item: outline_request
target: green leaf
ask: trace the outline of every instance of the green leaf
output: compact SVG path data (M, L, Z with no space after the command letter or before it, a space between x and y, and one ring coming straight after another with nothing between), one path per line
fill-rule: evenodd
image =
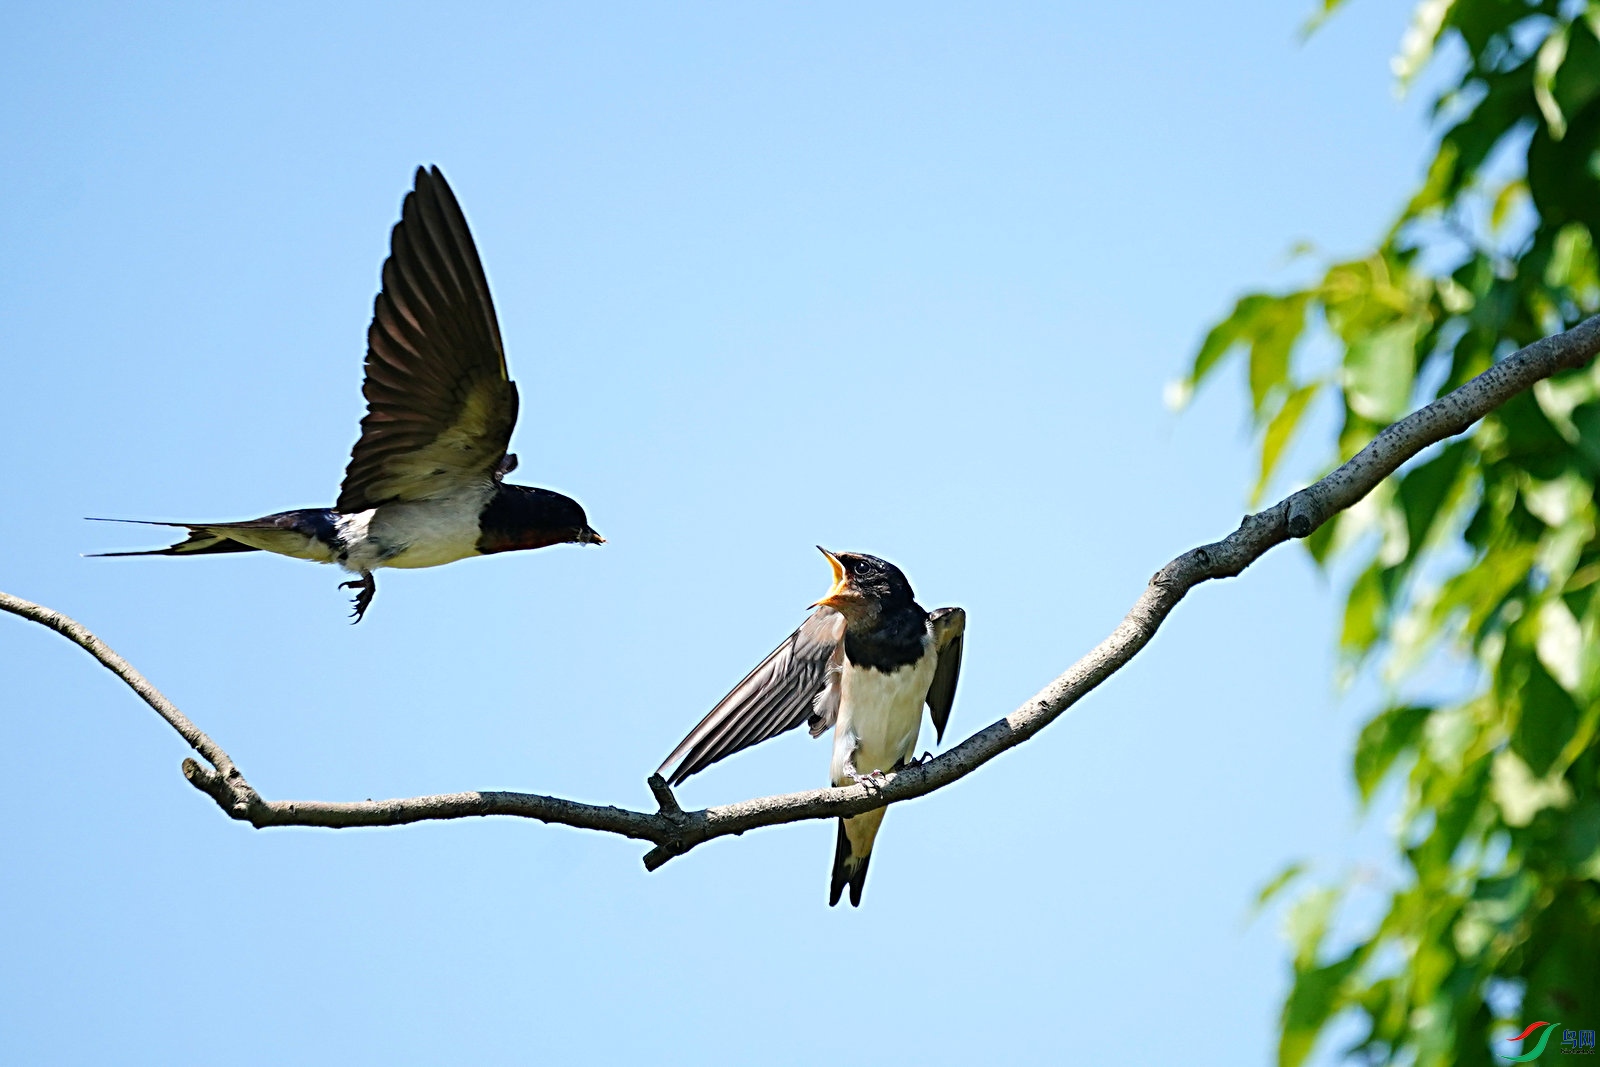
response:
M1278 299L1267 294L1253 293L1239 299L1230 314L1210 330L1195 358L1189 377L1192 386L1198 387L1208 375L1235 346L1247 341L1253 334L1255 321L1263 309L1273 304Z
M1556 774L1537 777L1514 751L1508 749L1496 753L1491 767L1491 793L1507 826L1520 828L1529 826L1539 813L1549 808L1564 808L1572 801L1572 793L1564 778Z
M1429 165L1423 185L1413 196L1404 213L1403 218L1417 217L1433 211L1450 201L1455 191L1460 159L1460 149L1456 144L1447 139L1439 144Z
M1572 447L1539 406L1532 392L1522 392L1510 399L1490 416L1490 421L1504 430L1504 459L1542 480L1551 480L1560 476L1572 462Z
M1345 0L1323 0L1316 10L1301 27L1301 35L1303 39L1315 33L1328 18L1343 4Z
M1387 608L1383 589L1381 567L1375 563L1366 569L1353 585L1348 595L1341 636L1341 644L1346 650L1359 656L1366 653L1381 635Z
M1434 821L1432 830L1418 847L1412 850L1409 856L1421 885L1428 891L1436 891L1449 882L1453 873L1452 863L1464 837L1479 818L1490 782L1492 760L1486 755L1463 765L1456 775L1439 766L1434 776L1432 802Z
M1406 215L1412 217L1438 205L1454 200L1470 183L1501 141L1538 115L1533 89L1534 63L1530 59L1505 71L1475 72L1471 83L1486 90L1469 114L1448 130L1441 140L1440 157L1449 152L1449 173L1436 182L1430 179L1430 203L1412 203Z
M1408 84L1431 60L1436 43L1452 6L1452 0L1428 0L1416 6L1411 23L1402 41L1400 52L1390 64L1402 87Z
M1495 231L1501 230L1519 205L1527 201L1529 195L1526 183L1520 180L1505 182L1495 197L1490 216L1490 228Z
M1294 964L1297 971L1309 970L1314 966L1340 895L1337 889L1323 886L1309 891L1294 902L1286 921L1286 935L1294 950Z
M1553 91L1555 76L1567 54L1568 42L1567 29L1563 29L1548 36L1536 55L1533 86L1536 101L1551 136L1559 141L1566 133L1566 122Z
M1288 395L1280 408L1270 421L1264 434L1261 452L1261 463L1259 476L1251 497L1251 507L1257 506L1279 461L1292 438L1305 409L1321 387L1321 383L1313 383L1295 390Z
M1359 344L1374 331L1419 312L1418 305L1405 287L1408 280L1404 263L1393 255L1375 254L1362 259L1336 264L1328 269L1316 292L1328 324L1346 345Z
M1400 481L1397 494L1405 520L1408 539L1408 560L1414 560L1425 544L1452 490L1460 479L1469 449L1468 443L1459 441L1445 447L1437 456L1405 474Z
M1508 34L1513 24L1526 15L1528 8L1518 3L1508 3L1503 0L1457 0L1445 20L1446 25L1461 33L1473 56L1489 52L1495 37Z
M1254 410L1258 418L1269 394L1286 384L1290 353L1304 326L1306 307L1311 297L1310 292L1297 292L1279 296L1254 292L1238 300L1229 316L1211 329L1197 353L1188 380L1189 390L1193 390L1239 345L1249 346L1249 377Z
M1497 538L1480 561L1445 582L1433 610L1433 624L1437 626L1459 613L1465 613L1461 623L1469 636L1481 637L1490 620L1499 612L1513 591L1527 582L1530 569L1537 555L1537 545L1526 544L1502 536Z
M1600 798L1591 797L1576 807L1570 815L1562 843L1563 859L1579 876L1600 881Z
M1553 65L1550 80L1544 84L1557 111L1568 118L1585 109L1600 96L1600 41L1596 38L1593 26L1586 21L1579 21L1562 28L1549 36L1536 57L1536 91L1546 63ZM1539 107L1548 116L1542 98ZM1550 50L1551 56L1546 59L1546 49Z
M1342 958L1324 966L1297 971L1283 1014L1278 1060L1280 1067L1298 1067L1310 1053L1323 1026L1348 1000L1346 985L1366 956L1366 945L1354 949Z
M1294 344L1304 328L1307 293L1297 293L1281 299L1258 315L1251 344L1249 377L1254 411L1259 418L1270 392L1287 385L1290 357Z
M1310 535L1303 540L1306 549L1319 566L1324 566L1328 563L1330 554L1336 541L1336 536L1339 526L1343 519L1343 512L1327 520Z
M1433 709L1427 706L1403 705L1388 708L1369 721L1362 730L1357 741L1354 759L1354 773L1363 803L1369 802L1374 791L1390 770L1399 756L1417 745L1424 725Z
M1586 311L1595 306L1600 286L1600 269L1597 264L1593 240L1587 225L1575 221L1563 226L1556 236L1544 278L1545 284L1554 289L1567 289Z
M1512 736L1512 748L1537 778L1547 773L1578 726L1581 712L1572 697L1555 679L1532 652L1518 657L1511 677L1520 711Z
M1569 418L1579 435L1576 448L1588 462L1590 473L1600 472L1600 402L1590 401L1579 405L1570 413Z
M1558 141L1543 124L1536 131L1527 151L1527 181L1535 209L1547 228L1559 227L1570 221L1582 222L1593 232L1600 229L1600 135L1600 99L1575 112L1567 112L1567 134ZM1542 244L1546 234L1536 235L1536 244Z
M1390 423L1407 411L1416 367L1415 348L1421 324L1415 321L1402 321L1379 331L1350 346L1344 360L1343 379L1347 402L1352 410L1365 419L1379 423Z
M1305 872L1305 865L1301 863L1292 863L1286 867L1265 886L1259 892L1254 905L1254 910L1258 912L1263 909L1291 882Z
M1530 1018L1593 1020L1600 1011L1600 984L1595 979L1596 961L1600 959L1600 924L1593 885L1568 885L1551 894L1551 902L1539 917L1540 930L1529 937L1530 949L1540 954L1528 966L1528 989L1523 998L1524 1010L1549 1011ZM1585 1058L1547 1054L1538 1062L1550 1065L1585 1062ZM1573 1014L1563 1017L1555 1012L1563 1007ZM1579 1024L1585 1029L1593 1028L1588 1021Z

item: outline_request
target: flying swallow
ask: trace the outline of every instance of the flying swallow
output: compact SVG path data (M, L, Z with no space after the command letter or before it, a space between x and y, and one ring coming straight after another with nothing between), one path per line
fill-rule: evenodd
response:
M251 520L216 523L150 523L187 529L187 538L161 550L96 554L188 556L260 550L338 566L361 577L339 587L356 589L353 616L358 623L375 596L375 569L433 567L472 556L570 543L603 544L578 502L550 490L503 482L518 462L507 450L518 412L518 391L508 375L502 341L486 277L464 215L439 168L418 168L393 233L369 330L363 390L367 407L335 507L286 511Z
M940 740L950 716L961 663L966 615L958 606L927 612L917 603L908 581L896 566L871 555L830 552L819 547L833 568L834 584L801 626L722 699L663 762L658 774L677 764L667 780L673 785L729 755L806 723L813 738L834 727L831 782L837 787L869 782L913 763L925 703ZM886 811L882 808L839 820L828 905L836 905L848 884L852 906L859 906L873 843Z

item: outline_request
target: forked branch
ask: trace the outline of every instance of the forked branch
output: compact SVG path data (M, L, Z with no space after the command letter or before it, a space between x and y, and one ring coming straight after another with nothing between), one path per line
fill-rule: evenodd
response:
M1275 545L1310 534L1336 513L1356 503L1403 464L1432 444L1457 434L1539 380L1589 363L1600 350L1600 315L1518 351L1459 388L1386 428L1355 457L1312 485L1245 520L1225 539L1190 550L1158 570L1125 618L1107 638L1022 706L929 762L889 775L881 785L822 789L758 798L686 813L665 783L653 774L647 782L658 804L654 812L588 804L550 796L512 792L471 792L366 802L265 800L251 787L228 755L126 661L80 624L58 612L0 592L0 608L55 630L84 649L126 683L181 736L206 763L188 757L181 766L185 777L231 816L259 828L278 826L363 827L502 814L612 833L654 844L643 860L650 871L707 840L783 823L851 815L942 789L1039 732L1136 655L1188 591L1206 580L1236 576Z

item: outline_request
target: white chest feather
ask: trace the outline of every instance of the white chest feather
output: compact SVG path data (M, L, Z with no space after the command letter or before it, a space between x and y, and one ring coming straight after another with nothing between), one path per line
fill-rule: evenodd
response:
M369 571L380 567L415 568L438 566L478 554L477 543L480 535L479 516L491 489L473 490L445 497L421 501L389 503L368 511L341 517L338 530L348 547L346 569Z
M921 723L923 705L932 680L936 657L928 648L916 663L888 672L845 664L840 677L840 702L834 741L831 775L834 785L850 784L845 772L845 761L852 756L857 772L864 775L874 770L889 771L897 761L913 757Z

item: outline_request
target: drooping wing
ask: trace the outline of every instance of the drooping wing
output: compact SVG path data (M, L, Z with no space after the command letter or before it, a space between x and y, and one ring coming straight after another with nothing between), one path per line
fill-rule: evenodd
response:
M414 190L404 198L401 219L394 228L369 331L363 391L369 405L335 507L345 513L362 511L390 501L428 499L477 481L493 479L505 455L518 410L517 391L508 376L501 338L485 275L462 211L439 169L417 169Z
M816 706L842 648L844 618L832 609L824 607L814 612L797 630L754 669L682 740L657 771L664 774L669 766L678 764L667 780L673 786L724 757L806 723L815 711L825 715L827 711Z
M947 607L934 610L930 615L938 658L933 679L927 692L926 702L936 729L936 740L940 740L950 717L962 659L966 618L964 610L958 607Z

